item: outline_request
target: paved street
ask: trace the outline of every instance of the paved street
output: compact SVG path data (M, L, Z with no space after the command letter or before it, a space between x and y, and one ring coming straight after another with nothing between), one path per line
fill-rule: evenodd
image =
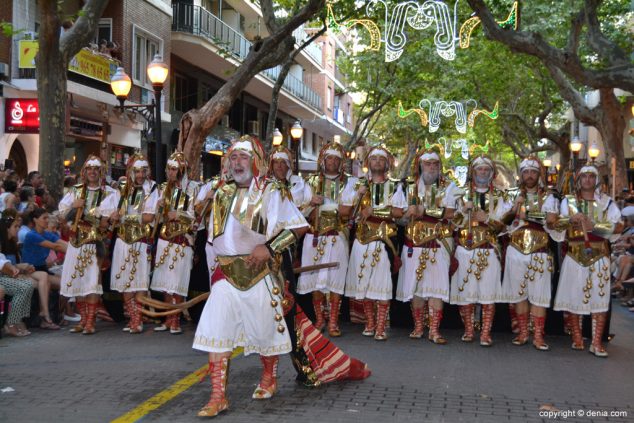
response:
M296 383L289 358L282 358L279 394L268 402L256 402L249 399L260 374L260 361L254 356L235 358L231 364L228 393L232 408L216 421L245 422L321 421L325 422L362 421L504 422L549 421L539 415L539 407L550 403L553 411L625 411L628 417L568 417L565 421L634 421L631 386L634 372L634 315L615 303L612 330L617 336L609 346L610 359L598 359L585 352L571 351L569 337L548 337L553 350L543 354L530 347L516 347L510 344L511 334L494 334L495 345L489 349L459 342L459 330L444 331L451 344L437 347L426 341L414 341L407 338L408 330L401 328L393 329L387 342L381 343L362 337L359 326L343 325L344 336L336 342L347 352L367 362L374 374L367 381L336 384L310 390ZM0 392L0 422L107 422L122 417L119 421L172 422L200 421L194 414L209 398L209 380L197 384L199 377L190 375L206 363L205 355L192 350L193 326L186 326L185 336L147 332L137 336L121 333L121 324L99 323L97 335L90 337L71 334L66 330L56 333L37 330L32 336L24 339L4 338L0 340L0 391L12 387L13 392Z

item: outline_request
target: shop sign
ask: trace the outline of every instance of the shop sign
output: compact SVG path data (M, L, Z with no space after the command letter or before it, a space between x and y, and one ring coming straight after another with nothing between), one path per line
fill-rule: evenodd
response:
M5 133L31 133L35 134L39 133L40 120L39 115L38 99L27 99L23 98L11 99L7 98L5 105Z
M77 53L71 60L69 64L69 70L73 72L105 83L109 84L112 76L117 70L118 62L103 55L94 52L88 48L84 48ZM22 69L31 68L35 68L35 57L39 49L39 45L38 41L26 40L19 40L19 67Z

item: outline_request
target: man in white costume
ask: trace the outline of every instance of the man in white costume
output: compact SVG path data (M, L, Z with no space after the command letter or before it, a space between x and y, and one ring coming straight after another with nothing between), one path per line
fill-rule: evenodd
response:
M165 303L176 304L183 302L188 293L190 274L192 268L193 252L193 223L195 218L194 207L194 201L198 193L198 185L187 177L188 164L182 152L174 152L168 160L166 167L167 181L161 184L158 200L161 226L155 260L151 286L152 290L164 293ZM164 324L154 328L155 332L169 330L171 334L181 334L180 314L174 314L167 317Z
M285 147L280 145L272 148L269 163L269 177L273 178L287 185L290 191L294 204L299 208L306 200L306 190L305 181L298 175L294 175L292 171L291 158L291 152Z
M382 146L371 147L363 164L368 170L368 177L357 184L358 188L356 195L345 192L342 211L345 215L351 212L350 217L358 220L346 279L345 296L363 301L364 313L367 320L363 332L363 336L374 336L375 340L382 341L387 339L386 330L387 316L393 293L391 270L398 271L400 260L393 241L397 231L395 220L402 217L407 206L406 198L401 182L389 178L389 171L393 168L394 159L391 153ZM375 316L375 302L377 311ZM348 201L351 197L354 201Z
M602 339L610 303L610 259L609 240L611 236L620 233L622 229L620 210L614 201L608 196L600 192L599 175L597 168L592 165L586 165L579 170L576 177L576 190L574 194L565 196L562 200L559 215L550 212L547 217L548 226L553 230L553 238L558 241L565 241L566 253L562 266L553 310L569 312L572 332L572 348L576 350L584 350L584 344L581 329L581 316L591 314L592 324L592 340L589 352L598 357L607 357L608 353L602 343Z
M308 230L308 224L293 202L286 185L274 180L266 184L263 178L266 173L266 162L261 144L254 137L244 136L234 143L229 151L220 183L215 190L209 226L209 235L218 264L212 276L212 288L197 329L193 348L209 352L209 371L212 384L210 401L199 411L198 416L215 416L229 407L225 394L229 356L235 347L243 346L245 355L259 353L264 369L261 379L253 395L254 400L270 398L276 391L279 354L291 352L291 342L283 316L284 287L271 267L279 263L283 251L295 243Z
M514 197L514 207L506 214L505 223L510 224L509 229L510 242L505 254L505 268L501 301L515 305L519 334L511 341L515 345L525 345L529 339L529 309L534 328L534 337L533 344L536 349L546 351L549 347L544 340L544 331L547 307L550 307L551 295L551 281L553 269L553 257L549 248L549 235L545 227L546 213L558 213L559 207L557 199L545 191L540 183L541 163L537 157L529 156L520 163L520 187L510 194Z
M123 293L124 307L128 312L130 320L124 331L128 331L133 334L141 333L143 329L141 306L134 297L148 291L150 281L152 238L152 224L156 211L158 199L157 183L149 179L149 164L146 158L138 152L129 159L126 172L126 182L121 191L121 198L116 212L111 216L111 220L119 222L117 239L115 243L111 271L111 289Z
M69 330L74 333L95 334L95 320L98 303L103 292L101 280L101 263L106 254L103 242L108 231L108 219L116 210L120 197L117 191L105 184L105 167L100 158L90 155L82 167L81 174L82 183L74 186L62 199L59 205L60 214L66 215L72 210L69 220L72 224L72 234L65 257L62 273L60 294L66 297L76 297L76 302L81 318L79 324Z
M401 255L403 265L399 272L396 300L406 302L410 301L414 323L414 329L409 336L414 339L422 339L424 328L425 309L429 303L430 326L428 339L437 344L447 344L445 338L440 334L439 329L443 314L443 302L448 302L450 289L449 276L451 257L453 253L453 231L450 223L456 208L457 198L465 193L441 175L442 165L438 150L425 148L417 153L412 166L412 179L408 185L407 198L408 206L405 216L409 221L406 228L405 243Z
M324 305L325 295L329 294L328 334L332 337L342 336L338 323L341 297L344 293L349 257L348 229L347 227L349 214L343 214L341 209L344 204L343 192L353 193L357 179L344 173L344 166L345 151L339 143L331 142L322 147L318 159L319 172L308 177L306 185L306 203L303 209L311 224L311 232L305 236L302 251L302 266L317 265L332 262L338 262L340 266L301 274L298 281L297 292L301 294L312 293L313 305L316 317L315 326L318 330L322 330L325 324ZM347 202L352 205L350 197Z
M480 340L480 346L492 346L491 330L495 311L495 304L501 298L501 277L500 248L497 236L505 228L501 220L512 207L503 192L493 188L493 181L496 175L495 165L490 158L480 154L471 161L469 172L469 184L460 209L462 218L455 221L462 220L458 234L455 256L458 262L458 268L451 280L451 289L450 302L459 306L459 311L465 327L465 332L461 339L465 342L472 342L474 338L474 311L476 302L482 305L482 326Z

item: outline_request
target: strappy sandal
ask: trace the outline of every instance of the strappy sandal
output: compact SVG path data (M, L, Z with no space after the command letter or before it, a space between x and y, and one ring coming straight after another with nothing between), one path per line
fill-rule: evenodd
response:
M49 318L42 317L42 320L40 326L41 329L50 330L59 330L60 326L56 324Z
M12 337L23 337L31 335L31 334L32 333L27 330L16 325L6 325L5 328L6 334Z

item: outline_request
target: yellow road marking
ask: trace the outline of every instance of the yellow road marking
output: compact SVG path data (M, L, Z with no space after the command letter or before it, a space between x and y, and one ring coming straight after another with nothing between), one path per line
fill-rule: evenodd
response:
M132 423L137 421L154 410L160 407L197 383L198 383L202 375L206 373L208 369L208 363L179 380L166 389L160 392L125 414L111 421L111 423ZM243 352L243 348L239 347L232 353L231 358L234 358Z

